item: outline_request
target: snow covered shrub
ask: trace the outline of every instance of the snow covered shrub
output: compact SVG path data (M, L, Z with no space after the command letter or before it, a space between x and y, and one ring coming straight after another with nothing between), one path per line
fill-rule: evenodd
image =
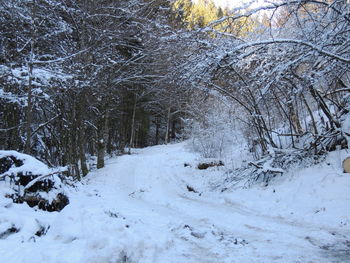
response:
M275 177L278 175L282 175L290 169L294 169L300 167L307 167L315 164L324 159L324 156L320 156L316 157L310 152L305 151L296 149L292 150L272 149L268 153L263 159L247 164L251 167L249 176L247 176L248 184L252 184L256 182L262 182L266 185Z
M15 151L0 151L0 180L3 187L8 188L6 191L6 197L11 198L16 203L26 203L31 207L38 206L38 208L47 211L61 211L69 202L68 197L63 192L63 187L60 175L62 175L63 169L50 169L43 163L28 155L19 153Z
M198 123L193 125L192 146L195 151L200 152L203 157L208 158L212 158L221 157L223 153L225 144L227 139L225 133L217 127L211 127L205 128Z
M235 188L237 186L242 187L249 187L258 184L262 184L263 186L267 186L274 180L282 176L289 171L295 170L299 170L302 168L309 167L321 162L325 159L325 155L316 156L311 152L295 149L291 150L271 149L268 155L265 156L261 159L244 163L239 167L226 171L225 175L220 182L216 184L215 188L221 189L221 191L224 191Z
M236 166L240 164L242 160L249 159L251 158L248 152L246 143L241 132L241 128L239 122L236 118L235 110L230 102L226 102L225 98L217 99L219 98L210 98L206 103L205 108L201 110L200 119L192 120L190 132L191 141L190 145L192 149L200 153L205 158L218 158L223 159L224 163L232 166Z

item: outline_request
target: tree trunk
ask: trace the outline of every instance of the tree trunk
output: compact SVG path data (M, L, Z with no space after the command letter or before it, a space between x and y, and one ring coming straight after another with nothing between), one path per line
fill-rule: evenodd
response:
M109 114L108 105L105 105L105 113L100 123L99 127L97 147L97 168L99 169L104 167L105 165L104 158L106 150L106 145L108 141L109 129Z
M89 171L87 166L85 152L85 136L83 133L82 128L80 128L78 137L79 151L79 156L81 167L82 175L85 176L87 175Z
M26 126L25 124L26 132L25 152L25 153L30 154L31 150L31 140L32 132L31 128L33 115L32 109L33 111L33 106L32 85L32 81L33 65L31 61L28 66L29 67L28 72L28 98L27 102L26 121Z
M155 142L156 145L160 144L159 143L159 130L160 128L159 119L160 118L156 117L156 124L155 122L156 127Z
M317 136L318 136L318 131L315 119L312 111L307 101L306 100L305 96L301 93L301 98L304 104L305 105L311 119L312 125L314 130L314 134Z
M72 115L71 123L72 125L70 129L70 137L71 139L69 147L70 149L70 162L72 166L72 173L79 181L81 178L78 162L79 158L78 150L79 146L77 141L79 136L77 133L78 132L78 128L76 102L75 98L73 98Z
M105 166L104 162L104 158L105 146L104 148L105 143L104 143L103 139L99 139L99 141L97 143L97 169L100 169L104 167Z
M87 175L89 170L88 169L86 161L85 150L85 139L84 118L85 100L85 96L84 92L80 92L79 97L77 108L76 116L77 128L76 126L77 131L77 135L78 153L82 175L85 176Z
M318 104L328 119L333 130L334 126L337 128L340 128L340 123L333 118L333 116L324 100L323 99L316 89L311 85L309 85L309 89L310 93L315 100Z
M171 138L174 139L176 138L176 129L175 131L176 125L176 120L175 122L174 118L172 118L172 125L171 134Z
M27 105L26 118L26 127L25 125L26 132L25 153L30 154L31 150L31 141L32 133L31 129L33 116L33 96L32 92L33 68L34 54L36 31L35 21L36 15L36 0L34 0L32 4L31 11L31 27L30 52L30 60L28 64L28 91L27 89L28 95Z
M302 126L301 126L299 118L297 114L294 106L291 100L287 104L289 111L290 119L293 127L297 135L298 134L302 134L303 132ZM293 133L292 130L291 133Z
M169 141L169 131L171 111L171 107L169 105L167 112L167 123L166 128L165 139L165 143L166 145Z
M130 154L131 153L131 149L134 145L133 146L134 142L135 126L135 118L136 112L137 98L135 93L135 98L134 102L132 118L131 129L131 133L129 145L129 149L128 153Z

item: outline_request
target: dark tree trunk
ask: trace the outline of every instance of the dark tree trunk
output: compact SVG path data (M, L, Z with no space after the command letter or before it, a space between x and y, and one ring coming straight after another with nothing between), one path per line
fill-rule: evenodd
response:
M156 145L160 144L159 143L159 132L160 126L159 119L160 118L156 117L156 124L155 122L156 127L155 142Z
M109 116L108 105L105 105L105 112L102 116L99 122L100 124L98 128L99 129L98 133L97 150L97 168L99 169L104 167L105 165L104 159L106 150L106 145L108 140L109 132Z

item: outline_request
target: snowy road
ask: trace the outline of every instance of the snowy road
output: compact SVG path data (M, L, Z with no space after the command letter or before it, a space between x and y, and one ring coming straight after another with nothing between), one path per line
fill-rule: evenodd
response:
M21 221L23 231L0 241L0 262L86 262L179 263L195 262L199 263L290 262L326 263L333 262L350 262L350 231L347 217L340 216L341 221L338 225L331 221L322 222L327 218L326 212L318 218L318 213L311 211L312 216L300 216L305 210L289 212L293 207L290 200L285 198L287 189L279 195L267 190L242 190L228 194L215 193L207 191L206 176L212 176L210 171L201 171L195 168L198 158L195 154L188 152L183 143L167 146L159 146L143 149L132 155L110 159L105 168L89 174L84 184L69 194L71 203L60 213L33 212L29 208L20 214L28 219ZM27 241L36 225L49 226L45 236ZM190 185L203 194L187 191L187 185ZM349 187L349 179L340 178L341 184ZM183 163L190 163L193 167L185 167ZM310 190L310 196L318 194ZM244 202L248 195L250 202ZM291 182L288 187L294 187ZM298 180L295 184L301 184Z

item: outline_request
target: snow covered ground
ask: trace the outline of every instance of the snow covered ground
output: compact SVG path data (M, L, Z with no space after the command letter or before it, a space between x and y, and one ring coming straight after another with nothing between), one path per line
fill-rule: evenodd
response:
M324 164L314 167L293 172L278 179L267 187L257 186L247 189L239 189L223 192L211 190L211 183L220 180L225 168L211 168L207 170L199 170L195 167L201 160L199 156L188 151L184 143L165 146L157 146L138 150L133 154L109 159L105 168L90 173L76 188L68 189L67 193L70 198L70 204L59 213L50 213L32 209L26 205L12 204L10 200L3 198L5 187L0 188L0 233L12 226L21 230L16 233L11 233L0 237L0 262L12 263L31 262L52 262L63 263L88 262L105 263L109 262L156 263L199 263L290 262L311 263L350 262L350 175L342 173L336 154L330 156ZM39 230L45 234L39 237L34 234ZM196 192L188 191L188 186L192 187ZM184 163L191 164L185 167Z

